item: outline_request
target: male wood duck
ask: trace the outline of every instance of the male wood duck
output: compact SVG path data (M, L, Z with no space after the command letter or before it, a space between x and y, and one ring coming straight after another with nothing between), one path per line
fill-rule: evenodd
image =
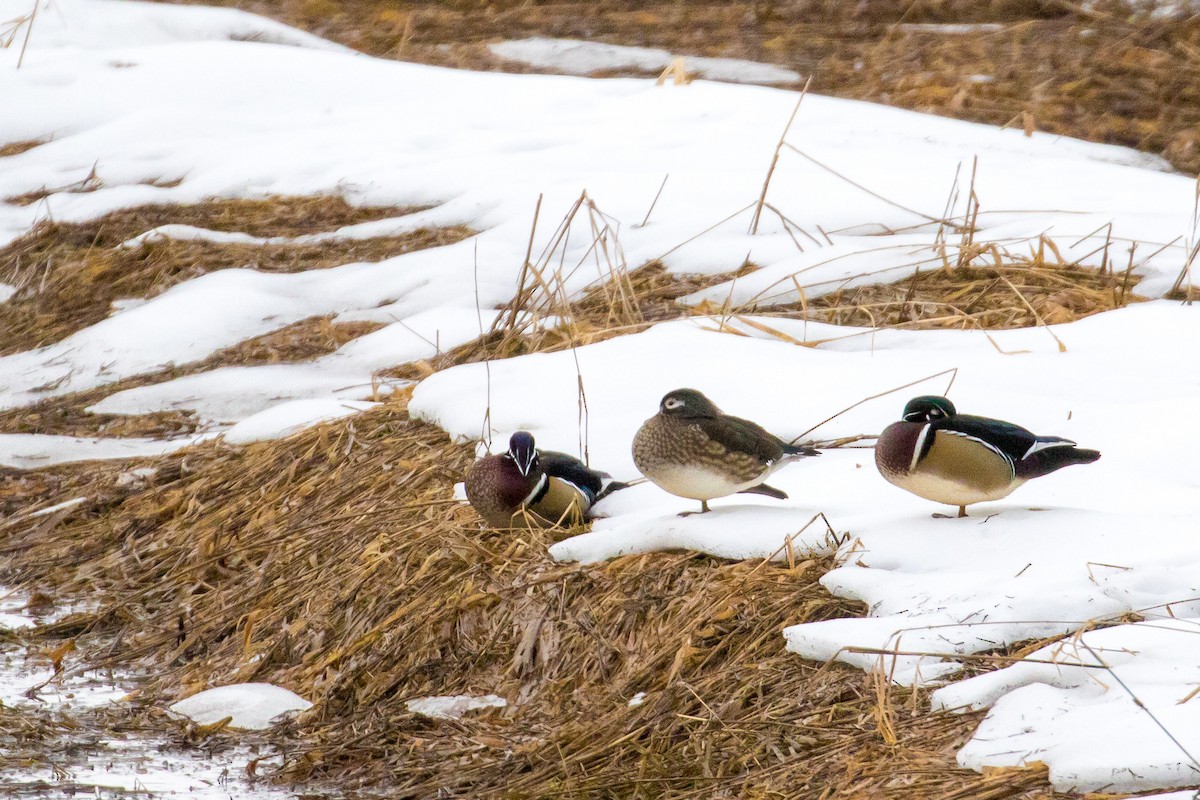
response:
M467 497L473 507L494 528L552 527L556 526L571 527L585 522L594 503L609 493L627 485L612 481L608 474L591 469L574 457L560 452L537 450L533 435L524 430L512 434L507 453L483 456L468 471L465 482Z
M890 424L880 436L875 447L876 464L884 478L895 485L928 500L959 507L958 517L966 517L966 505L1005 497L1028 480L1046 475L1066 466L1094 462L1100 457L1099 451L1078 448L1075 442L1061 437L1039 436L1013 423L977 416L958 414L952 401L940 396L921 396L910 400L904 408L902 421Z
M685 514L709 512L708 500L737 493L753 493L786 500L787 494L764 483L765 479L785 464L803 457L820 455L816 450L786 443L753 422L725 414L701 392L683 387L663 396L658 412L641 426L633 441L633 456L636 467L650 480L670 494L702 501L700 511Z

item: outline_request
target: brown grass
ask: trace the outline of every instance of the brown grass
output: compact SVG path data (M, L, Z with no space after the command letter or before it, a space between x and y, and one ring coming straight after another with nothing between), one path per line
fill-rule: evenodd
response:
M209 685L261 679L286 686L319 703L293 730L277 734L291 741L283 777L348 785L381 783L395 798L462 797L1029 797L1046 795L1045 774L1032 770L981 776L956 768L952 758L980 716L929 715L923 698L899 691L879 695L868 676L848 667L813 664L783 652L782 626L863 612L860 607L831 597L815 580L831 565L823 558L789 563L724 562L686 552L633 556L590 567L551 562L543 532L483 531L470 509L448 499L470 457L470 448L448 444L441 430L408 420L400 403L287 439L236 450L208 444L184 456L156 460L161 475L133 494L94 493L87 504L54 517L5 524L1 582L38 587L52 599L89 596L99 607L40 630L37 643L48 649L77 638L90 662L135 669L149 676L141 692L161 705ZM511 707L450 722L427 720L406 711L405 700L421 695L490 692L507 697ZM220 746L224 733L197 734L202 746ZM637 691L648 695L639 708L626 704Z
M1043 770L1001 770L982 776L956 768L953 757L980 717L930 714L922 693L877 691L870 677L839 664L824 668L783 652L780 631L785 625L864 613L860 606L831 597L815 580L832 565L826 558L792 563L724 562L690 553L660 553L583 567L549 561L546 533L483 531L473 513L448 499L471 455L439 431L408 419L401 402L283 440L234 449L215 444L145 462L0 472L0 582L43 590L51 599L91 598L99 607L33 634L33 645L51 649L71 639L82 647L72 666L100 662L149 675L142 698L161 705L203 687L235 680L268 680L319 702L296 726L269 735L288 746L282 779L377 784L393 797L731 797L1052 798ZM777 62L815 76L812 89L999 124L1007 122L1165 153L1180 168L1200 169L1200 103L1196 95L1198 23L1036 2L670 3L418 2L400 8L374 0L260 0L248 6L375 54L477 67L504 68L482 50L482 41L535 34L580 37ZM848 290L789 308L753 309L858 325L993 328L1066 321L1138 299L1124 273L1084 270L1044 257L971 262L886 285ZM732 275L695 278L610 262L611 280L570 301L529 275L512 310L567 321L549 332L525 326L513 315L481 341L394 372L413 378L455 363L586 343L694 312L675 300ZM99 292L125 272L94 253L166 221L278 236L286 229L251 230L242 219L192 221L169 208L160 219L127 226L100 245L101 229L81 233L75 248ZM130 292L121 288L94 305L75 306L72 292L45 297L44 323L31 324L20 347L62 336ZM446 723L407 713L403 702L416 695L500 693L513 705ZM220 358L292 359L352 333L307 322L291 341L247 343ZM242 264L250 256L178 251L165 269L146 266L137 291L159 291L200 263ZM58 742L79 733L0 710L0 749L21 736ZM42 408L41 430L88 430L79 396ZM1002 28L949 35L903 24L965 21L1001 23ZM13 515L77 495L88 502L61 514L32 520ZM189 423L169 416L108 430L151 432ZM212 749L233 740L227 733L190 730L188 740ZM158 471L142 482L121 482L121 473L146 462ZM144 727L166 724L148 710L127 711ZM0 416L0 430L29 423L10 412ZM647 702L631 709L627 699L642 690ZM292 232L313 230L305 217Z
M0 145L0 158L18 155L32 149L46 142L42 140L22 140Z
M876 284L835 292L801 304L763 309L771 315L789 311L834 324L868 327L901 327L919 329L945 328L997 330L1072 322L1080 318L1145 300L1131 291L1139 278L1080 266L1028 262L991 267L974 266L948 270L935 269L889 284Z
M214 200L190 206L147 206L116 212L91 222L75 224L44 222L0 252L0 280L19 286L17 293L3 306L7 324L0 329L0 355L52 343L109 315L114 299L151 297L183 281L223 268L249 268L269 272L290 272L326 268L359 261L376 261L418 249L452 243L472 234L465 227L425 228L399 236L294 245L241 245L197 241L155 240L134 248L118 248L119 244L161 224L180 223L222 231L239 231L262 237L302 235L412 212L410 208L354 208L340 198L325 196L260 200Z

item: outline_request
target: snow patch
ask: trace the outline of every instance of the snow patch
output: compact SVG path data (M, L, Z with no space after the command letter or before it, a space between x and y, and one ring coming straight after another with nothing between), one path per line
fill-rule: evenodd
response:
M81 437L41 434L0 434L0 466L32 469L84 461L154 457L171 453L211 438L214 434L204 434L172 439Z
M225 686L206 690L171 705L168 709L176 715L185 717L199 725L210 725L230 717L229 727L247 730L260 730L270 728L282 714L308 710L313 704L289 690L266 683L245 683Z
M492 693L481 697L468 695L442 696L431 696L412 699L406 702L406 708L411 712L435 719L459 719L468 712L490 708L503 708L507 706L507 700Z
M986 766L1017 766L1037 760L1048 764L1055 789L1070 792L1130 792L1150 786L1163 787L1194 785L1200 781L1200 768L1186 754L1200 752L1200 705L1193 701L1194 687L1200 684L1200 618L1171 618L1159 612L1152 621L1092 631L1035 651L1023 662L940 689L932 697L935 709L991 708L973 738L958 754L959 765L978 770Z
M318 423L341 418L375 407L380 404L371 402L312 399L286 402L257 413L239 422L223 432L222 436L228 444L243 444L286 437Z
M489 50L498 57L540 68L575 75L585 75L604 70L635 69L641 71L660 71L670 66L679 55L661 49L615 45L570 39L535 37L526 39L500 42L489 45ZM738 59L691 56L682 56L686 70L711 80L751 84L784 84L800 82L804 78L795 71L774 65Z

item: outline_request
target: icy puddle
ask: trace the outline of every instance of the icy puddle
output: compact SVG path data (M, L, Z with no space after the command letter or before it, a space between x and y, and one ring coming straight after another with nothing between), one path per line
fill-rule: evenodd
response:
M131 677L98 671L55 677L49 657L20 643L19 632L54 620L67 612L61 610L45 617L29 615L25 598L0 589L0 796L44 798L88 797L101 798L190 798L196 800L294 798L298 793L272 786L259 776L271 774L283 758L256 734L234 734L242 741L229 747L226 740L193 745L183 742L183 727L152 714L149 720L134 708L128 696L137 684ZM323 796L306 787L305 797Z

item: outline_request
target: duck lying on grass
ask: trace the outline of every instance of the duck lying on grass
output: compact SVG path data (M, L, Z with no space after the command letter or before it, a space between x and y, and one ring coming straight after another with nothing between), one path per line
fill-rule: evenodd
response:
M628 485L612 480L609 474L589 468L577 458L558 452L537 450L533 436L528 431L518 431L511 436L507 453L483 456L475 462L467 473L465 483L468 500L489 525L499 528L570 527L582 524L589 519L592 506L604 496Z

